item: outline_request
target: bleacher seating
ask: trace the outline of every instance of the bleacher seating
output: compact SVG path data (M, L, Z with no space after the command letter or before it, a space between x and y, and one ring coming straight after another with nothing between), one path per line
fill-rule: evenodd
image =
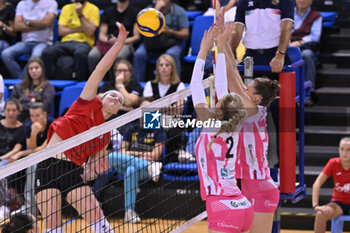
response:
M337 12L321 12L323 11L319 12L321 15L323 20L322 25L322 27L327 28L332 28L334 25L336 21L338 14Z
M190 52L191 51L190 55L184 57L184 61L190 63L194 63L198 54L202 37L203 37L204 31L210 28L211 25L213 24L214 20L213 16L199 16L195 18L192 30L191 35Z
M65 110L69 108L74 101L79 97L84 87L75 85L73 86L69 86L63 89L59 104L59 115L57 116L61 116L64 112Z
M200 16L204 13L201 11L186 11L186 12L189 22L190 27L193 26L194 21L196 17Z
M10 98L10 94L8 89L7 86L4 85L4 92L3 96L5 101L9 98Z
M338 218L332 219L331 224L331 233L342 233L343 231L343 222L346 221L350 221L350 215L344 215L340 216Z

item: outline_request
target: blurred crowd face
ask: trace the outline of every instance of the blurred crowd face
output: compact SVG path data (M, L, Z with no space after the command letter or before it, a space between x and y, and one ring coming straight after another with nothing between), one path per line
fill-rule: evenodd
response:
M37 122L41 124L41 125L45 125L47 116L47 113L40 108L35 108L37 109L30 109L29 108L30 118L33 123Z
M346 162L350 162L350 141L347 141L343 140L340 142L339 149L339 154L342 161Z
M312 1L313 0L296 0L296 5L298 9L305 9L305 10L311 5Z
M43 70L39 63L37 62L33 62L29 64L28 65L28 70L29 74L32 79L33 80L37 80L42 76Z
M166 83L170 82L171 72L172 74L173 69L172 65L166 60L162 58L161 57L158 67L158 71L160 75L161 81Z
M17 117L19 116L20 112L16 105L17 104L7 104L4 111L5 117L8 120L13 121L17 121Z
M123 63L119 63L116 68L115 73L115 77L117 77L121 74L125 75L124 76L124 84L126 84L130 82L132 74L130 69L129 68L127 64Z

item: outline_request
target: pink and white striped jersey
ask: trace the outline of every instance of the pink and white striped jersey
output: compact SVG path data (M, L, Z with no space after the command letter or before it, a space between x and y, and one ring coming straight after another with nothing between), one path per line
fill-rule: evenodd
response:
M208 150L208 144L215 135L215 132L203 132L203 129L196 143L196 152L198 171L200 182L202 200L205 200L207 196L211 195L232 196L237 196L241 194L241 192L237 185L235 177L235 166L237 155L237 151L238 133L222 133L215 138L210 148Z
M268 135L266 127L266 108L262 106L258 106L258 113L250 117L246 117L244 121L241 129L239 133L238 152L238 157L236 163L236 179L249 179L253 180L258 179L270 179L270 170L268 167L267 155L268 149Z

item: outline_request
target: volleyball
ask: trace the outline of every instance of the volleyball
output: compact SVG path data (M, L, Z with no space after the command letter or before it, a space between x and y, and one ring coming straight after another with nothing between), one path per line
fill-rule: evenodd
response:
M152 8L146 8L148 9L144 9L138 13L137 18L137 28L139 32L143 35L147 37L153 37L160 34L163 30L165 26L165 19L163 13L162 13L156 9Z

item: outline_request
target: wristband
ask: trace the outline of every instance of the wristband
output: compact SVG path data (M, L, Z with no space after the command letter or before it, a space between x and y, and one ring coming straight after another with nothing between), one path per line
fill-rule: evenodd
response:
M118 91L120 88L124 88L126 87L122 84L120 84L118 85L117 86Z
M277 49L276 54L281 54L279 55L285 56L285 52L283 52L279 50L278 51Z
M320 205L314 205L313 208L314 209Z

